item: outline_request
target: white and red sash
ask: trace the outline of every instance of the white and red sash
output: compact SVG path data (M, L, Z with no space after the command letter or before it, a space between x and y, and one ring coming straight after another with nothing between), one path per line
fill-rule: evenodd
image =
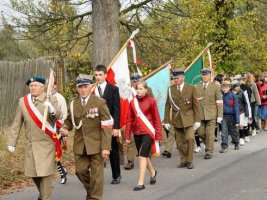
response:
M31 98L32 100L31 94L29 94L24 96L24 103L27 110L29 114L32 119L41 130L42 128L43 117L42 115L32 102ZM56 153L55 157L56 161L60 160L61 156L62 156L62 152L59 139L55 129L47 122L46 123L45 132L53 141L55 143Z
M146 132L150 135L153 140L151 148L152 155L155 157L159 156L160 154L159 141L155 140L155 130L151 123L150 122L145 115L144 115L139 106L138 101L136 97L134 97L134 98L131 102L133 109L134 112L137 117L137 119L139 123Z

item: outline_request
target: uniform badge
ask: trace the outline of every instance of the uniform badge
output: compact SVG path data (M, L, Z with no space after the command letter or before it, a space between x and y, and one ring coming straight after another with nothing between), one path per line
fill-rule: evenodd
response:
M98 109L99 108L90 108L87 112L87 113L86 117L89 118L94 118L99 116Z

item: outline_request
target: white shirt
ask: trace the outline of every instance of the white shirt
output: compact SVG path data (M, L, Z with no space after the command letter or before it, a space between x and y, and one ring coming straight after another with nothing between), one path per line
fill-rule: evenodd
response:
M85 105L86 105L89 99L90 95L88 95L85 99L81 98L80 98L82 106L83 104L83 100L85 100Z
M177 89L178 91L180 86L180 92L182 92L184 85L184 81L181 85L177 85Z
M103 83L96 85L101 88L102 95L103 97L104 93L107 83L105 80Z
M67 106L65 98L64 98L60 93L56 92L51 95L55 96L58 102L59 108L62 114L62 117L61 115L60 120L64 121L67 117Z
M209 82L205 83L203 81L203 89L204 87L206 90L207 86L208 88Z

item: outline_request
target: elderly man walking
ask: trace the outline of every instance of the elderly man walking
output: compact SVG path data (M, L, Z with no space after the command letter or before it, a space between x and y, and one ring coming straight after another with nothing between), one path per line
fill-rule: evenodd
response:
M51 96L50 101L46 101L46 93L44 92L45 86L45 79L40 76L34 76L25 83L29 86L30 93L19 100L19 104L11 130L11 131L8 135L8 151L14 152L22 125L24 122L26 139L25 144L25 175L32 178L37 187L40 194L38 199L47 200L51 200L52 176L55 171L56 164L54 156L59 155L57 150L60 149L59 142L56 138L53 137L54 133L54 126L55 120L59 118L61 114L55 97ZM48 106L49 114L47 118L46 131L41 130L43 120L44 106Z

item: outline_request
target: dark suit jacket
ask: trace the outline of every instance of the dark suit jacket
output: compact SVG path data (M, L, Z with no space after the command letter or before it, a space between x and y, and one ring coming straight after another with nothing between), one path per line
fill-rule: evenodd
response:
M113 117L114 121L113 129L120 129L120 99L119 90L117 86L112 85L107 82L107 84L104 91L103 96L102 98L105 99L111 115Z

